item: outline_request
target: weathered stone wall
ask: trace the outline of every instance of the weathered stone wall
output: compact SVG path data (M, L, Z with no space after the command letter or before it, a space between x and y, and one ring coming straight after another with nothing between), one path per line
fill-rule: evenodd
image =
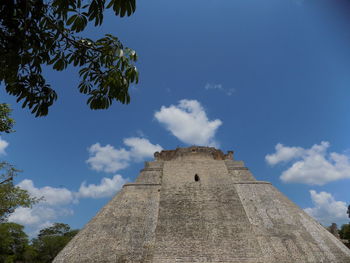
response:
M256 180L251 173L248 168L245 167L243 162L242 161L226 160L225 159L225 163L228 170L230 176L233 180L237 182L244 181L256 181Z
M311 262L315 263L322 262L350 262L350 250L344 246L331 234L322 226L289 200L270 184L262 183L240 183L235 186L241 201L244 207L260 246L263 251L265 262Z
M145 167L144 169L140 171L140 174L135 183L140 183L140 184L144 183L153 184L160 184L161 182L163 167L163 162L147 162L145 163Z
M54 262L63 262L67 263L82 262L86 263L107 262L116 262L120 263L133 262L149 262L154 243L154 235L157 222L159 199L159 185L126 185L78 234L64 249L55 259Z
M90 263L94 262L123 263L171 263L175 262L268 263L350 263L350 250L318 223L290 201L269 183L257 181L241 161L232 161L232 152L225 154L213 148L199 147L189 147L154 154L156 161L146 163L135 183L127 184L78 234L57 256L53 263Z
M224 161L209 160L205 161L183 160L164 162L163 177L158 218L154 256L152 262L158 263L169 262L259 262L260 252L247 217L235 189L230 183L230 177ZM193 180L196 174L200 177L199 181Z

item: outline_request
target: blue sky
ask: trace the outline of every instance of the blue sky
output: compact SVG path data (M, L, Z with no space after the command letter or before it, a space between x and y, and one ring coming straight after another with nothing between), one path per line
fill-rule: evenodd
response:
M139 56L137 67L140 73L140 83L131 88L131 105L115 104L107 111L91 111L86 105L86 97L77 91L77 69L70 68L64 72L45 71L48 80L58 93L59 98L47 117L37 118L15 103L15 99L0 90L1 101L11 104L16 122L15 133L2 135L0 143L0 158L14 164L23 171L17 179L17 184L38 196L44 196L46 201L31 209L19 209L10 219L25 225L30 233L53 222L65 222L76 228L82 228L124 183L135 179L145 160L152 160L152 151L192 145L215 145L225 151L234 150L236 159L243 160L258 180L269 181L294 202L324 224L348 222L345 208L350 202L349 186L350 182L350 118L350 17L348 13L350 5L347 1L317 0L290 0L178 1L141 0L137 2L137 11L132 17L120 19L108 14L100 28L89 28L86 37L97 38L106 33L115 34L127 46L136 50Z

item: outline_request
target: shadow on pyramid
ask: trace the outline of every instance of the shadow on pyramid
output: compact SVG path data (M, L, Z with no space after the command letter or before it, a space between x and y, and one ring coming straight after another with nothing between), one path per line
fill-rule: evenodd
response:
M68 244L55 259L54 263L98 262L119 263L143 262L156 263L194 262L249 263L279 263L290 262L296 263L311 262L318 263L325 262L350 263L350 250L322 226L288 199L269 183L256 180L242 161L233 161L233 151L225 154L215 148L194 146L155 153L155 160L146 163L135 183L125 184L122 189Z

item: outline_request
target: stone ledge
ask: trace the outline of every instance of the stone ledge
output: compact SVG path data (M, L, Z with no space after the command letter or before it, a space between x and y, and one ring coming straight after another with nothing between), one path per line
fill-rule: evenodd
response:
M230 170L250 170L246 167L233 167L227 166L227 169Z
M227 155L225 154L220 150L213 147L195 146L190 146L192 147L182 148L177 148L174 150L163 150L160 152L156 152L154 153L154 157L156 161L169 161L177 159L185 158L186 159L190 159L194 157L205 160L207 158L215 160L233 160L233 151L228 151Z
M273 185L269 182L263 181L242 181L240 182L230 182L233 184L264 184Z
M230 184L264 184L273 185L269 182L263 181L239 181L237 182L230 182ZM126 183L128 184L124 184L123 187L134 186L161 186L161 184L144 183Z
M126 183L128 184L124 184L123 187L132 186L161 186L161 184L144 183Z
M162 168L145 168L141 170L141 172L150 171L161 171L164 169Z

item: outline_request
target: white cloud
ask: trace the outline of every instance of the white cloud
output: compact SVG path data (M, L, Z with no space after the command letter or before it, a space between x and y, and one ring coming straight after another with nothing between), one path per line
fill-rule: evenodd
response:
M140 137L131 137L123 139L124 144L131 149L121 148L117 149L110 145L102 146L98 143L92 145L88 149L90 156L87 162L93 170L106 172L109 173L113 173L129 166L130 162L134 161L137 162L141 161L149 157L153 157L154 152L162 150L162 147L158 144L153 144L147 139Z
M158 152L162 150L162 147L158 144L155 145L151 143L148 139L136 137L132 137L124 139L124 144L130 147L130 151L129 151L132 158L133 158L137 161L139 161L149 157L153 157L154 153L158 151Z
M73 215L74 213L72 209L59 207L51 207L39 204L34 206L31 208L19 207L9 216L8 221L17 223L26 226L29 230L29 234L31 238L38 234L39 230L48 227L54 223L58 218Z
M5 155L6 153L5 149L7 148L9 144L8 142L4 140L0 137L0 155Z
M192 100L182 99L177 106L172 105L168 107L162 106L160 110L155 113L155 118L161 123L165 125L166 129L170 131L173 135L183 142L187 144L205 145L216 146L217 144L214 138L216 132L218 128L222 123L222 121L218 119L211 121L208 118L205 111L201 105L197 100Z
M125 168L129 166L130 154L128 151L123 148L119 149L115 149L114 147L110 145L102 146L98 143L91 145L88 150L90 155L89 159L86 162L90 165L93 170L99 171L103 171L108 173L112 173Z
M345 202L340 201L336 201L333 196L329 193L325 192L321 192L317 193L316 191L312 190L310 192L311 197L314 207L305 209L303 210L323 224L327 226L332 223L336 223L340 224L345 223L348 219L346 211L347 211L347 207Z
M235 89L233 88L225 89L222 84L215 84L207 83L204 88L206 89L204 90L216 90L220 91L224 93L228 96L231 96L235 91Z
M16 186L18 186L23 189L28 191L31 195L38 198L42 198L43 196L43 203L47 203L49 205L62 205L72 203L74 200L74 194L69 190L65 188L56 188L48 186L47 186L40 188L36 188L34 185L33 181L28 179L26 179L22 181Z
M17 186L28 191L33 197L44 198L31 208L19 207L9 216L8 220L11 222L15 222L23 225L29 228L30 235L33 236L41 229L51 225L59 220L63 217L70 216L75 213L71 207L73 204L77 204L79 199L86 198L95 198L93 199L109 197L116 193L128 180L123 178L121 175L116 175L112 178L103 178L99 185L91 184L87 185L84 181L80 187L78 193L64 188L58 188L47 186L39 188L35 186L32 180L26 179L20 182Z
M92 184L86 185L86 182L83 182L80 187L78 194L78 197L85 198L100 198L113 196L116 192L120 190L121 188L127 181L126 179L119 175L115 175L112 179L108 178L102 178L101 183L98 185Z
M304 183L314 185L323 185L329 182L347 178L350 178L350 158L346 155L333 152L334 153L326 153L330 145L329 142L322 142L318 145L313 145L310 149L305 149L301 147L287 147L280 144L276 145L276 153L268 155L265 158L268 163L272 165L283 162L294 161L289 168L282 172L280 179L285 182L291 182Z
M42 226L43 224L47 225L53 222L51 222L59 217L71 215L74 213L72 209L64 208L51 207L43 205L36 205L32 208L28 208L22 207L17 208L14 213L9 216L9 221L14 222L28 226Z
M65 217L74 213L72 209L66 206L75 202L76 199L73 192L65 188L56 188L48 186L40 188L35 187L33 180L26 179L17 184L17 186L28 191L33 197L44 198L36 204L31 208L19 207L10 215L8 219L9 221L18 223L29 227L31 235L35 235L37 231L43 228L48 226L61 217Z
M37 224L39 223L41 218L40 215L40 214L35 213L32 208L18 207L9 217L9 221L24 225L32 225ZM47 215L47 213L44 213L44 215Z
M275 146L276 152L276 153L268 155L267 154L265 158L266 160L270 165L275 165L278 163L283 162L287 162L297 157L299 157L303 155L304 153L304 149L300 147L287 147L280 143Z

